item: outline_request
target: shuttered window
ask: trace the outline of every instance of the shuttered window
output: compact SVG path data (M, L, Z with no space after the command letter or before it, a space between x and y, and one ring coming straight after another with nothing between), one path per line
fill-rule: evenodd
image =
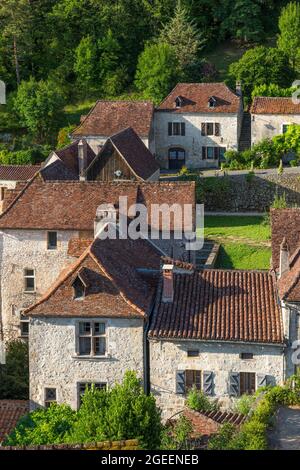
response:
M190 390L192 388L196 388L197 390L201 390L201 378L202 372L198 370L186 370L185 373L185 385L186 391Z
M222 159L224 160L224 154L226 150L226 148L222 147L215 147L207 146L203 146L202 149L202 159L213 159L217 160Z
M169 122L168 125L168 135L171 136L185 136L185 123L183 122Z
M240 395L247 394L253 394L255 391L255 373L241 372L240 375Z
M201 123L201 132L202 136L213 136L211 135L220 136L221 134L221 128L220 123Z

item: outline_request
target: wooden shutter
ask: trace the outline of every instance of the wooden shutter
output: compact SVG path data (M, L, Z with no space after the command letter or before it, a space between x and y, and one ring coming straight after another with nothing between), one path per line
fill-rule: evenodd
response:
M206 135L206 123L201 123L201 135L204 136Z
M168 135L171 136L172 136L172 124L170 121L168 124Z
M185 371L179 371L176 371L176 393L179 394L184 394L185 392Z
M257 374L256 377L256 389L263 387L265 387L273 384L275 382L272 380L272 376L270 376L262 374Z
M214 147L214 159L218 160L219 158L219 147Z
M220 123L215 123L215 136L220 136Z
M181 123L181 136L185 136L185 123Z
M204 371L203 374L203 391L205 395L209 395L209 396L213 395L213 385L214 387L213 378L213 372L211 371Z
M206 158L206 147L203 146L202 149L202 159L205 160Z
M240 374L235 372L229 374L229 395L231 396L238 397L240 394Z

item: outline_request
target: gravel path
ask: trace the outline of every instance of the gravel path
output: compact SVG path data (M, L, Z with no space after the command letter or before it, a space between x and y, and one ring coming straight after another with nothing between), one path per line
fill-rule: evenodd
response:
M270 433L269 438L270 447L274 449L281 450L300 450L300 407L280 407L277 413L276 420L276 424L274 430Z

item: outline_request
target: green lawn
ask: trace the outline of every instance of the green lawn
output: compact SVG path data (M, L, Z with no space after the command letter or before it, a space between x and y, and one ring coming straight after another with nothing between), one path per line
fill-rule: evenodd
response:
M265 223L263 216L205 216L205 238L213 239L221 245L216 267L220 268L237 269L269 269L270 265L271 249L269 245L270 233L270 229L269 225Z

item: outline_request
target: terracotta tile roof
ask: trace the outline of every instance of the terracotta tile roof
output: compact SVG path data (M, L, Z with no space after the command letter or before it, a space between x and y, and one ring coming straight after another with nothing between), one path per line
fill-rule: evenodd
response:
M270 209L271 221L271 235L272 257L272 266L276 271L279 267L280 245L284 237L286 238L291 256L300 245L300 208L290 208L288 209Z
M292 302L300 302L300 247L298 247L292 255L289 260L290 270L284 273L278 281L278 290L280 298L287 301Z
M30 316L91 317L95 316L106 317L124 317L129 318L144 317L149 313L154 299L155 287L152 282L147 283L147 277L140 273L138 269L159 271L160 259L160 253L148 242L144 240L102 240L96 239L74 264L60 275L56 282L42 298L42 299L26 311ZM73 283L77 276L84 269L85 282L87 289L85 297L81 300L74 300Z
M133 129L130 127L109 138L94 161L90 166L88 170L93 166L93 163L97 161L103 154L106 150L109 142L111 142L120 155L124 158L128 165L140 180L146 180L159 170L159 165L153 155Z
M179 83L163 101L158 107L158 111L171 111L175 113L195 112L200 113L238 113L240 108L241 98L231 90L223 83ZM212 96L216 101L215 107L211 108L208 105L208 101ZM176 109L175 102L177 97L180 97L182 101L182 106Z
M131 126L140 137L148 137L151 127L154 107L152 103L148 101L105 101L99 100L80 124L73 132L72 134L75 138L78 136L106 136L108 137L119 132L123 129Z
M293 103L292 98L286 97L255 97L252 104L250 112L253 114L296 114L300 114L300 104Z
M76 257L80 257L85 250L92 244L93 240L94 239L71 238L68 244L68 253L66 253L70 256Z
M46 180L78 180L79 178L78 150L78 145L80 141L78 140L60 150L56 150L55 153L59 159L41 169L41 173L42 177ZM87 140L82 139L82 141L87 158L87 167L92 162L96 155L92 149L86 141Z
M195 182L155 182L151 183L137 182L105 182L55 181L44 182L39 174L20 191L17 196L0 216L0 228L40 229L73 230L93 230L97 207L101 204L113 203L117 205L119 201L119 196L128 196L128 207L136 203L144 203L149 210L151 204L176 203L181 205L188 204L195 206ZM150 223L155 227L155 221L151 219Z
M25 415L29 412L29 401L25 400L0 400L0 442L4 440L7 435L10 434L17 424L20 418Z
M41 167L40 165L0 165L0 180L15 181L25 181L30 180Z
M224 270L209 269L209 270L196 271L192 274L174 274L174 300L171 304L162 302L162 280L160 281L154 313L151 322L149 333L149 338L190 339L225 341L242 341L262 343L283 343L283 337L281 315L277 301L275 276L267 272Z

